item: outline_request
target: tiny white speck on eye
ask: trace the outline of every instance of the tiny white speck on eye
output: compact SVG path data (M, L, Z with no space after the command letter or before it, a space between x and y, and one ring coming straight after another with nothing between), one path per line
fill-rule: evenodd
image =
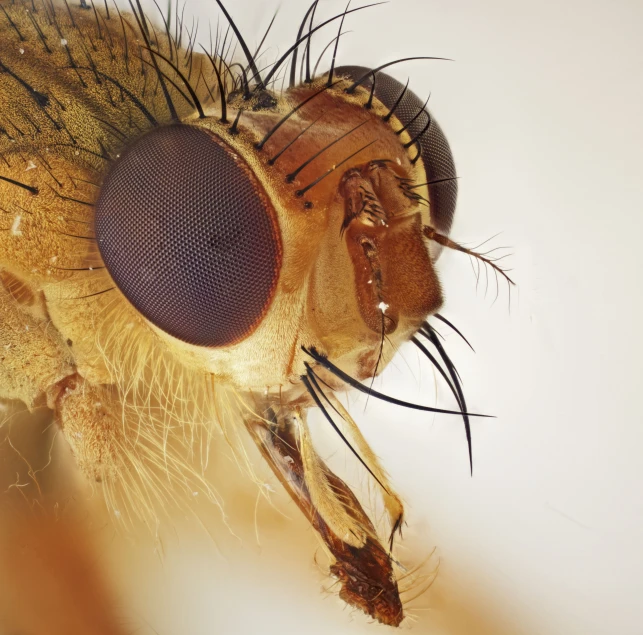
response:
M61 38L60 42L61 46L67 46L68 42L65 38Z
M382 313L386 313L386 311L389 307L389 305L382 301L378 305L378 307Z
M20 54L24 54L25 50L23 48L19 48L19 50Z
M11 234L14 236L21 236L23 232L19 229L22 218L21 215L17 215L14 219L11 229Z
M28 171L36 168L37 167L35 163L33 161L29 161L26 168L25 167L25 171Z

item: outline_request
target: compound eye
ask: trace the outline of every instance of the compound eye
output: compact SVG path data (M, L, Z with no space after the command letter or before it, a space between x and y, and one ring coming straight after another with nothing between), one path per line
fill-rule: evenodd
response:
M443 234L449 234L455 211L457 196L457 185L454 161L449 144L441 128L427 110L417 115L423 108L423 101L403 84L385 73L380 72L376 74L375 96L389 109L395 107L395 115L406 129L411 138L417 137L421 150L421 157L429 186L430 213L432 226ZM372 75L368 75L370 68L358 66L344 66L336 69L336 75L348 77L355 82L366 76L360 85L369 90L372 86Z
M177 124L157 128L132 142L110 168L103 182L96 206L95 231L102 258L116 285L145 318L164 331L183 341L200 346L215 347L230 345L249 336L266 314L275 292L282 259L282 247L275 211L263 188L244 161L218 136L206 130L187 125Z

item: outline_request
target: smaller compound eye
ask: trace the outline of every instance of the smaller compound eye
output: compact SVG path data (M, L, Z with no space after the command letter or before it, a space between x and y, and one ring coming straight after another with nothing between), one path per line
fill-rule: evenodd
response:
M395 115L406 129L411 138L417 138L421 149L421 157L429 186L430 213L432 226L444 235L449 233L455 212L457 196L457 185L454 161L449 144L441 128L426 108L422 113L424 104L410 89L386 73L379 72L376 76L374 96L390 109L394 108ZM364 80L360 82L365 89L372 88L373 79L369 68L358 66L344 66L336 69L336 75L348 77L354 81Z
M110 168L103 182L96 206L95 231L102 258L116 285L145 318L164 331L179 339L196 345L213 347L230 345L249 336L262 320L274 296L282 258L281 241L275 211L260 183L242 159L217 135L193 126L178 124L155 129L132 142Z

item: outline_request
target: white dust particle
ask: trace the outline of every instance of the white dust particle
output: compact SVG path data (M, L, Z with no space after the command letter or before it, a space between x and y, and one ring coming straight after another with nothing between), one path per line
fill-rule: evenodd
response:
M373 279L369 280L368 279L367 284L372 284L373 281L371 280Z
M27 166L24 171L28 171L36 168L37 167L35 163L33 161L29 161Z
M398 157L396 160L397 164L400 165L401 165L401 159Z
M22 232L19 228L22 219L21 215L17 215L14 219L11 229L11 234L14 236L21 236Z
M378 305L378 307L383 314L385 314L387 309L389 308L389 305L382 301Z
M54 264L56 263L58 258L57 256L54 256L50 258L49 261L50 264Z
M193 491L192 494L193 497L197 497L199 494L199 492L197 491Z
M61 38L60 42L61 46L67 46L68 42L65 38Z
M24 54L25 50L23 48L19 48L19 50L20 54Z
M121 516L121 512L119 510L115 509L114 512L115 517L120 518Z

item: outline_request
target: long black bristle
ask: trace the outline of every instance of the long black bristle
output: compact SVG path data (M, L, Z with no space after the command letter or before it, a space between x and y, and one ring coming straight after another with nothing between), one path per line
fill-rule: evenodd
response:
M406 149L417 143L419 144L419 139L423 136L430 126L432 122L432 119L427 111L427 122L420 132L408 142L402 146ZM419 151L421 152L421 147L419 147Z
M301 43L307 39L314 33L330 23L340 18L345 15L358 11L382 4L385 2L378 2L353 9L352 9L327 20L313 28L307 35L300 38L291 46L273 66L265 79L257 85L256 90L260 90L264 89L274 75L291 54Z
M459 179L461 177L448 177L444 178L435 179L430 181L415 185L409 186L409 189L415 189L421 187L428 186L428 187L446 182L454 181Z
M393 115L403 98L409 86L409 82L411 78L410 77L406 80L406 84L402 90L402 91L390 110L389 110L387 115L384 117L384 121L388 121Z
M268 163L269 165L273 165L288 148L289 148L299 139L315 124L322 118L323 114L316 119L307 126L300 132L269 160Z
M454 385L459 396L459 400L462 405L463 412L466 408L466 403L460 379L456 369L434 330L428 322L424 322L424 327L421 331L423 335L428 338L435 347L446 365ZM470 423L467 416L463 414L470 466L471 475L473 473L472 442Z
M264 43L271 30L277 16L277 12L276 10L260 42L257 47L253 56L253 59L257 60L260 56L260 53ZM257 78L253 76L251 79L255 82Z
M434 412L444 414L451 414L460 416L464 415L487 418L494 418L489 415L462 412L430 407L403 401L378 392L363 385L358 381L340 369L331 362L325 356L320 354L315 348L308 349L302 345L302 350L321 365L347 384L363 393L368 394L374 397L393 404L412 409L429 412Z
M310 83L311 79L310 74L310 52L312 44L312 30L314 22L317 5L316 3L311 14L309 25L309 30L308 37L305 50L305 60L306 72L305 79L306 83ZM303 59L302 64L303 66Z
M298 167L286 176L286 180L290 182L294 181L298 174L304 169L313 161L326 151L339 142L351 134L367 122L363 121L325 146L323 147Z
M296 191L295 194L297 197L301 197L340 167L355 156L378 141L378 139L376 139L366 144L348 156L339 163L333 166L328 170L312 182L303 188Z
M221 117L220 121L225 124L228 123L227 116L227 99L224 88L220 72L212 56L207 51L204 47L200 45L202 49L210 61L216 76L219 89L220 100L221 104Z
M365 108L370 110L372 108L372 104L376 88L376 82L377 76L374 72L369 98L366 104L365 103Z
M446 373L435 356L414 336L411 340L421 352L425 355L440 374L449 387L457 402L460 408L463 409L459 395L449 376Z
M322 93L330 88L329 86L324 86L324 87L295 106L274 126L266 134L260 142L256 144L256 149L261 150L265 144L278 129L294 114L301 108L313 99L320 95ZM337 81L333 86L337 84Z
M335 40L335 43L332 60L327 83L329 85L332 83L334 74L335 64L339 41L341 34L346 14L349 8L351 0L348 0L345 11L344 15L342 17L338 31L338 34Z
M412 125L425 110L428 103L431 95L429 95L423 105L418 110L416 114L400 129L395 131L395 135L399 135L406 130Z
M297 58L298 52L298 43L292 51L292 57L290 79L289 87L292 88L295 86L296 80ZM302 36L305 25L311 13L316 6L319 0L315 0L308 9L301 23L297 36L296 42L299 43L302 41Z
M26 41L24 37L18 28L12 20L7 12L4 7L0 5L0 9L2 10L6 17L10 25L18 35L20 42L22 42Z
M11 184L19 187L26 190L35 195L39 192L38 188L25 184L13 179L6 177L0 176L0 180L7 182Z
M229 24L232 28L243 50L254 77L258 79L259 84L263 85L260 73L257 67L254 59L241 34L236 25L227 11L221 0L215 0L224 14Z
M456 333L461 337L464 342L468 345L471 350L475 353L475 350L467 339L457 327L450 321L440 314L435 313L434 317L441 321L452 329Z
M163 76L158 66L155 56L152 55L151 58L169 111L171 119L175 121L179 120L175 107L163 78ZM129 0L129 3L136 20L139 26L139 29L145 41L147 48L151 50L151 45L149 37L149 33L145 17L140 4L140 0L136 0L139 12L137 12L132 1L133 0Z
M347 93L351 93L364 81L373 73L376 73L384 69L396 64L408 61L421 60L430 60L453 61L449 58L419 56L415 57L403 58L389 62L369 71L353 83L346 91Z
M370 474L387 494L388 491L351 444L339 428L330 415L317 395L316 391L319 391L330 404L330 402L319 385L311 368L309 366L307 370L307 375L302 375L301 378L303 383L319 409L341 439Z
M159 57L169 64L185 85L190 95L191 99L199 114L199 118L205 118L205 115L199 99L189 81L174 63L158 51L144 47L140 47L147 50L152 54Z
M340 36L350 32L351 31L346 31L341 33L330 41L322 51L318 58L312 73L313 78L317 77L317 70L321 61L321 60L326 52Z

